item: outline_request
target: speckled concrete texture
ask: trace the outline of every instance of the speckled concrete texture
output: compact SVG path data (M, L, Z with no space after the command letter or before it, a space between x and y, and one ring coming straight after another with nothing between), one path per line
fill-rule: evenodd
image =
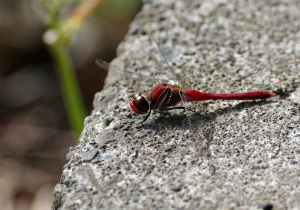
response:
M193 0L155 0L146 2L142 10L131 25L128 34L118 48L118 56L114 61L104 90L96 94L93 113L85 119L85 126L77 147L70 149L60 182L54 190L53 209L241 209L300 209L300 73L300 1L296 0L275 1ZM173 79L159 52L154 40L161 43L163 51L176 73L182 76L189 87L206 92L230 93L235 92L264 91L274 92L279 96L263 101L210 101L189 103L189 108L193 110L185 113L181 110L174 110L166 114L153 113L143 126L137 122L144 118L131 113L129 103L136 91L147 93L158 83L150 79L122 73L116 66L165 80ZM191 119L189 124L186 115Z

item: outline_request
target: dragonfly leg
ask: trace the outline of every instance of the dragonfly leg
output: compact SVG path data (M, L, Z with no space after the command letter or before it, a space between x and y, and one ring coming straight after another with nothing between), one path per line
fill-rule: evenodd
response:
M146 117L140 122L138 123L142 123L142 124L147 120L151 113L151 110L153 109L150 109Z

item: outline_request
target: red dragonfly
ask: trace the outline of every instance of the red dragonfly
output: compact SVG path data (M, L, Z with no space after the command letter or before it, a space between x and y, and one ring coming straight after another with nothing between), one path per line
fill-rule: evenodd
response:
M130 106L133 111L138 114L144 114L148 113L147 115L141 123L146 121L150 115L152 110L159 112L167 110L176 109L187 109L184 107L177 107L169 108L176 105L180 102L187 102L207 100L247 100L264 99L276 96L276 93L266 92L257 92L235 93L224 94L222 93L210 93L202 92L192 89L185 89L177 84L169 84L166 82L160 82L151 92L149 95L144 95L140 93L136 94L132 99L130 103ZM96 64L103 69L108 70L109 65L113 65L102 60L96 60ZM172 73L173 77L178 81L180 80L173 70L169 65L158 44L158 47L164 59ZM114 66L116 68L123 71L132 73L137 74L141 76L148 77L132 71L124 69Z

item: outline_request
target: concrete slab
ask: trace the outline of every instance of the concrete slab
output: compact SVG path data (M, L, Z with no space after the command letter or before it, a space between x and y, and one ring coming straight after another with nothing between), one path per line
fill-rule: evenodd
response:
M158 51L154 39L161 43L175 72L183 77L190 86L200 91L228 93L235 92L264 91L275 92L279 96L263 101L213 101L190 103L189 107L197 112L188 112L192 123L190 127L185 113L179 110L170 111L170 116L152 114L144 125L137 124L142 118L131 113L129 105L132 96L138 91L148 93L156 84L146 79L130 75L126 76L112 67L104 90L96 94L93 113L85 119L85 127L79 140L79 145L70 151L60 182L54 190L53 209L247 209L300 209L300 108L299 104L300 64L300 2L295 0L269 1L258 1L208 0L200 1L156 0L147 2L130 27L128 35L118 48L118 56L112 64L165 80L173 78Z

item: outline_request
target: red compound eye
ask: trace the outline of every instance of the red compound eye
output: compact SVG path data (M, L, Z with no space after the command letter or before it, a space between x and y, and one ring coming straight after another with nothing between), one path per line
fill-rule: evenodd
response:
M149 104L145 97L140 93L139 93L137 94L133 97L133 98L130 103L131 109L135 112L139 114L143 114L148 112L149 110Z

